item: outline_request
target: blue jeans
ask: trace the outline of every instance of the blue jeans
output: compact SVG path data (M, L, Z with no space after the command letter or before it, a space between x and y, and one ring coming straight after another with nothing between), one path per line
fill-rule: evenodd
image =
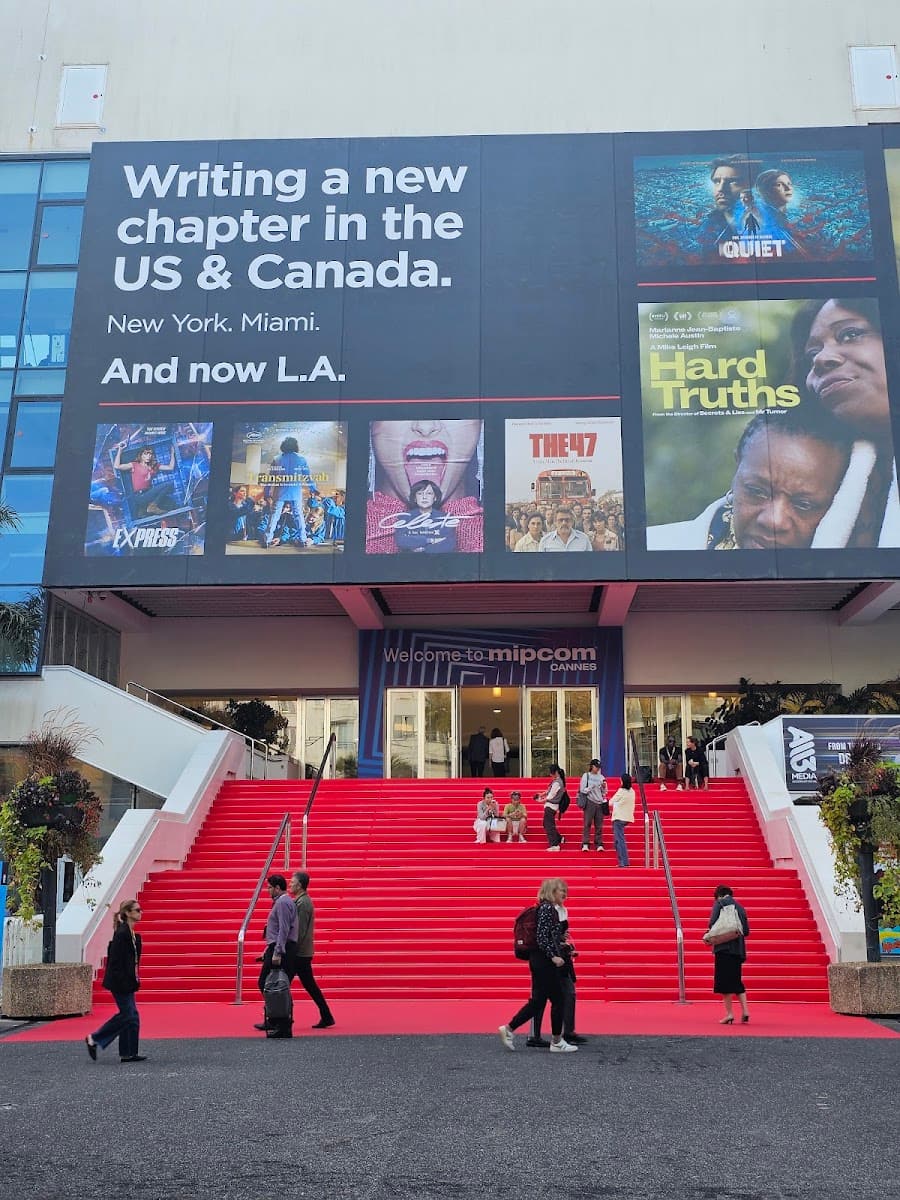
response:
M92 1037L99 1047L106 1048L118 1036L120 1057L129 1057L138 1054L140 1020L136 1005L136 993L117 993L113 992L112 996L116 1003L119 1011L107 1020Z
M625 830L627 822L619 820L613 820L612 824L614 845L619 866L629 866L629 860L625 837Z

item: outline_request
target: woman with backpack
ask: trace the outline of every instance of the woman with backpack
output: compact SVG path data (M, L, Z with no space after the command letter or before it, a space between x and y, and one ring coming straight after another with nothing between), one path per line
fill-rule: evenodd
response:
M568 806L568 796L565 776L559 764L553 763L550 767L551 782L544 793L536 793L533 799L543 803L543 825L548 841L548 851L559 851L565 839L559 832L556 822L558 816L563 815Z
M536 910L527 910L519 920L534 911L533 943L526 946L532 985L532 991L529 1000L508 1023L499 1027L499 1035L504 1048L515 1051L514 1031L543 1011L548 999L551 1006L551 1034L550 1053L575 1052L578 1047L564 1040L562 1034L565 1011L565 995L562 980L568 961L564 946L564 934L556 905L564 902L567 893L565 881L558 879L543 880L538 893Z

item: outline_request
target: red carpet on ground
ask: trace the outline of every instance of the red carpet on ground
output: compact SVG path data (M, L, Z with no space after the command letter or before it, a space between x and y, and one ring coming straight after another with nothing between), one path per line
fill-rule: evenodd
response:
M835 1014L827 1004L754 1004L749 1025L720 1026L723 1006L714 1000L686 1004L654 1002L630 1003L579 1002L578 1026L583 1034L604 1036L898 1038L900 1034L866 1019ZM319 1014L295 986L295 1036L325 1037L374 1035L395 1036L496 1033L496 1027L512 1015L512 1005L493 1002L488 1012L483 1001L344 1001L334 1006L337 1026L324 1032L310 1028ZM251 1028L261 1017L260 1005L216 1003L199 1006L190 1003L140 1004L142 1042L157 1039L264 1037ZM92 1014L26 1027L3 1040L38 1042L80 1042L114 1011L113 1004L97 1004ZM524 1048L524 1028L518 1044Z

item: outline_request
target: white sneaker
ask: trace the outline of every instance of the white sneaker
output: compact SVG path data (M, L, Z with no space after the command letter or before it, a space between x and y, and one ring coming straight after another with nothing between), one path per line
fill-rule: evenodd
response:
M679 784L676 790L685 790L684 786Z
M555 1043L551 1041L550 1049L550 1053L563 1053L576 1052L578 1047L567 1042L563 1039L560 1039L560 1041Z
M515 1045L514 1036L508 1025L503 1024L499 1027L498 1032L503 1046L508 1050L515 1051Z
M552 846L548 847L548 852L559 852L560 848L559 844Z
M660 784L660 790L663 791L668 790L665 784Z
M518 840L521 843L526 843L526 839L523 835L519 835Z
M604 852L605 850L605 846L601 844L596 847L597 852Z
M582 852L588 852L590 847L586 844L582 844L581 848Z
M514 836L510 835L506 838L507 843L512 843L513 841L513 837Z

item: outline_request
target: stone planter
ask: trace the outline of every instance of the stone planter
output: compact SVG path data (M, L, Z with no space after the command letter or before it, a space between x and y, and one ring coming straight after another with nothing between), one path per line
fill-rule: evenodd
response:
M843 962L830 964L828 970L830 1002L833 1010L839 1013L856 1015L885 1016L900 1014L900 961L884 961L880 963L858 962Z
M34 1019L85 1014L91 1010L93 969L89 963L55 963L4 968L2 978L2 1015L15 1019Z

